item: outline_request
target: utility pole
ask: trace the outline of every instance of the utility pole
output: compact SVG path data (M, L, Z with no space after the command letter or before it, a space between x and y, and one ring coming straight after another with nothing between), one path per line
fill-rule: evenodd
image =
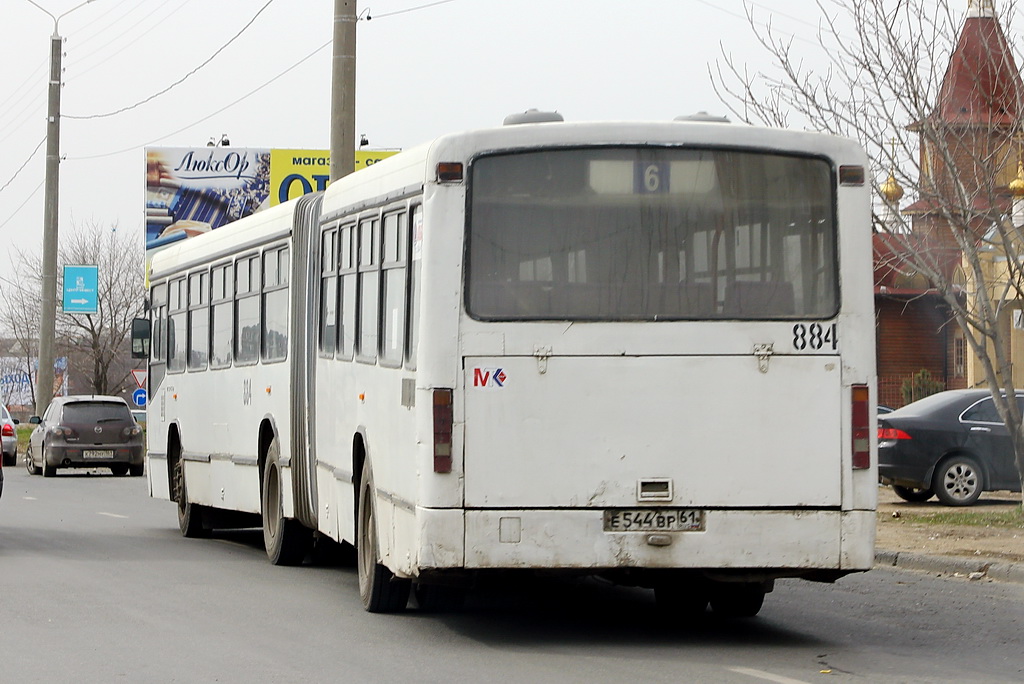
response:
M54 27L50 42L50 68L49 72L45 175L45 189L41 279L42 288L41 297L42 306L39 335L39 362L37 375L36 414L41 416L48 406L53 396L56 304L59 190L60 134L60 105L62 65L62 39L58 32L58 20L94 0L87 0L60 15L55 16L33 0L26 1L51 17Z
M357 17L356 0L335 0L332 74L330 160L330 180L333 181L354 171L355 133L356 30Z

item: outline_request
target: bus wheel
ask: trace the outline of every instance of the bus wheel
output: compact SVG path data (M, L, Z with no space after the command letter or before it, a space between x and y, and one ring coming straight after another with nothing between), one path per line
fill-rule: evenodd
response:
M411 588L411 580L396 578L387 567L379 562L374 494L375 491L368 460L363 467L360 494L358 502L357 535L357 562L360 596L365 609L370 612L395 612L404 610L408 602Z
M457 612L464 607L467 593L466 587L417 583L413 586L413 594L416 604L420 611L435 613Z
M174 461L172 472L172 493L177 503L178 521L181 534L187 538L198 538L206 535L206 530L203 521L202 507L196 504L190 503L188 499L183 470L183 465L181 459L177 457Z
M766 592L763 584L755 582L747 583L719 582L714 585L710 599L710 603L713 611L716 615L729 618L750 617L756 616L763 604L764 597Z
M659 614L667 618L674 618L685 617L694 618L706 614L709 599L706 582L701 581L680 579L673 581L662 581L654 587L656 604Z
M262 511L264 543L269 560L275 565L293 566L301 565L312 547L313 538L312 531L301 524L298 520L283 517L282 491L279 458L279 445L276 435L272 440L264 468L262 499Z

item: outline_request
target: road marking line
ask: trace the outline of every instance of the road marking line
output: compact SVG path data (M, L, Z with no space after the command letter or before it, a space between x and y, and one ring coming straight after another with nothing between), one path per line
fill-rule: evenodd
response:
M97 512L98 516L99 515L115 518L123 519L127 519L129 516L112 513L104 512Z
M810 684L803 680L794 679L787 677L755 669L740 667L729 668L730 671L767 681L774 682L778 684Z
M23 499L26 500L35 501L33 500L38 500L37 497L29 496L24 496Z

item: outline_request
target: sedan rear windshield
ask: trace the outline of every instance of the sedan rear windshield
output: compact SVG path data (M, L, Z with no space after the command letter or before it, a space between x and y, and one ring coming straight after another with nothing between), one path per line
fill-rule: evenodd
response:
M838 312L838 286L832 166L824 159L750 151L648 147L552 150L484 156L471 163L466 301L469 314L483 320L547 319L586 320L756 319L829 318Z
M69 423L90 423L109 422L121 420L126 421L132 421L129 409L126 405L110 402L78 402L67 404L64 408L62 414L62 420Z

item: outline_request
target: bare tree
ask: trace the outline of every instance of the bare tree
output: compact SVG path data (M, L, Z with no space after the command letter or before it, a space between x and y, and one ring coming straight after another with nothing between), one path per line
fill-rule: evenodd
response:
M68 361L68 373L74 378L85 378L90 393L117 394L127 385L131 368L129 350L131 321L144 311L144 256L140 236L94 223L90 223L63 235L58 251L59 265L94 265L98 266L97 314L69 314L61 312L58 304L55 347ZM11 331L25 352L26 363L31 372L37 353L41 294L40 262L38 256L18 250L14 262L15 278L5 280L8 299L0 305L0 322ZM62 292L62 269L58 271L58 292Z
M771 69L751 74L725 55L710 72L717 92L734 116L748 123L786 127L791 119L809 128L857 139L869 153L880 198L873 216L879 257L898 272L923 276L945 302L982 369L998 410L1012 438L1018 473L1024 483L1024 425L1014 393L1009 341L1009 308L1019 308L1024 297L1024 203L1013 212L1014 191L1024 195L1024 181L1014 186L1021 158L1023 88L1011 46L998 19L1013 14L1014 2L1000 3L998 16L991 0L817 0L819 58L810 67L798 57L794 39L783 37L748 5L747 14L752 31L770 57ZM912 211L895 207L904 188L910 196Z

